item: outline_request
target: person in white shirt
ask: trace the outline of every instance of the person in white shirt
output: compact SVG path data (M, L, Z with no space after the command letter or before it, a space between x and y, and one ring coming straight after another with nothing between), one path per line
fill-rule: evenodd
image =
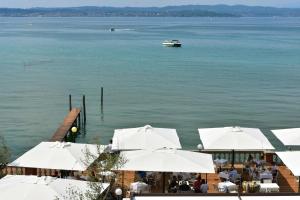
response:
M104 151L106 153L114 153L114 151L112 149L112 139L111 139L109 144L107 146Z

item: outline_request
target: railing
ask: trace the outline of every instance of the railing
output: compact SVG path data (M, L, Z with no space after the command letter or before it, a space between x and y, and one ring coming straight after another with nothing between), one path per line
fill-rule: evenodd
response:
M253 158L258 160L263 156L266 161L270 163L273 162L280 162L280 161L277 155L273 152L255 151L234 151L234 163L238 164L243 163L244 163L251 154ZM229 161L227 162L231 162L232 161L233 151L211 151L204 150L200 151L203 153L207 153L212 154L214 160L219 158L220 159L225 159Z

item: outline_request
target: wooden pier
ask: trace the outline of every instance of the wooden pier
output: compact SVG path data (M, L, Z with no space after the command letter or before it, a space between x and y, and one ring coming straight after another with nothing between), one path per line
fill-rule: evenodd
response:
M58 141L60 142L65 141L68 135L68 134L73 126L80 125L80 119L78 123L78 119L80 118L81 109L77 108L73 108L68 114L65 118L63 122L58 128L50 140L50 141L55 142L53 141ZM78 129L78 126L77 127Z
M67 141L68 135L68 134L72 134L71 131L72 127L75 126L79 129L81 124L80 113L81 115L81 109L77 108L73 108L64 119L62 123L57 129L50 140L51 141L53 142L57 141L62 142ZM0 169L5 174L13 174L32 175L36 175L38 174L43 175L54 176L54 174L55 170L46 169L26 168L22 167L18 167L6 166L4 169Z

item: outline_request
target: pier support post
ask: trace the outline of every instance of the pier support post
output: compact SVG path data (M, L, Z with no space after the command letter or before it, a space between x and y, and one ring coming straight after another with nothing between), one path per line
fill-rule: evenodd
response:
M103 91L103 87L101 87L101 108L103 111L103 95L104 95Z
M85 99L85 95L83 95L83 120L84 126L86 123L86 106Z
M70 93L69 95L69 111L73 110L72 109L72 97Z
M77 120L77 122L79 130L80 130L81 126L81 114L79 113Z

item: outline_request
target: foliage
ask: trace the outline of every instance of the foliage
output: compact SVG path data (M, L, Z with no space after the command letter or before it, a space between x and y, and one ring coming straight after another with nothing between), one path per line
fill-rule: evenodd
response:
M223 5L183 5L181 6L153 7L90 7L92 6L84 7L58 8L31 8L27 9L5 8L0 8L0 16L7 17L41 17L39 16L48 17L117 17L115 16L122 17L271 17L275 16L286 17L300 17L300 8L278 8L272 7L250 6L237 5L233 6Z
M10 156L10 152L8 147L5 142L4 137L0 136L0 178L4 175L2 171L2 170L5 166L6 164L9 160Z
M86 173L88 177L87 181L88 185L88 191L81 192L80 188L76 188L72 187L68 188L66 192L67 194L61 198L57 198L57 200L105 200L109 199L110 193L113 185L114 185L116 178L116 173L112 172L112 170L116 170L125 163L125 160L118 155L120 154L110 153L103 153L103 149L98 145L97 149L97 153L93 153L87 150L86 148L85 157L83 161L88 167L85 173ZM101 174L105 173L110 171L111 175L104 178ZM104 182L109 184L108 188L104 191L105 188L103 186ZM89 164L89 160L95 160L90 166Z

